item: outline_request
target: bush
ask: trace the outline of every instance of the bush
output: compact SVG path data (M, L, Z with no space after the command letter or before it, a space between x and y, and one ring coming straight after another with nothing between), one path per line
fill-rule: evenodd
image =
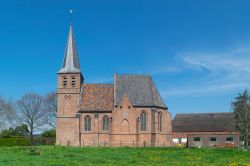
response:
M52 129L44 131L41 135L43 136L41 137L55 138L56 137L56 133L55 129Z
M31 145L31 141L27 138L17 137L13 137L11 138L1 138L0 141L0 146L12 147L13 146L29 146Z
M29 131L27 125L19 125L21 126L17 126L14 128L10 127L9 129L6 129L0 132L0 137L6 138L15 137L23 137L28 135L29 133Z
M35 137L33 141L33 145L37 145L35 146L40 145L55 145L55 138L43 137Z
M29 155L40 155L41 154L41 150L38 148L34 147L30 147L29 150Z

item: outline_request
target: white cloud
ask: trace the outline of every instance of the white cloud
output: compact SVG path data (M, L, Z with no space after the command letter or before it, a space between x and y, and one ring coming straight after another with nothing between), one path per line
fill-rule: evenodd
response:
M185 62L191 65L198 66L206 68L215 72L219 72L223 71L230 72L228 71L236 72L234 71L240 72L238 71L246 72L250 73L250 58L249 60L250 55L250 51L248 52L242 52L234 51L236 52L217 54L201 54L197 53L189 54L186 53L181 55L183 58L184 62Z
M177 73L182 71L183 69L184 68L170 66L168 67L159 68L153 69L150 73L151 75L155 75L167 73Z
M179 65L171 67L180 69L177 71L191 71L197 74L196 76L195 74L187 82L184 81L182 85L177 85L168 89L164 89L162 94L165 95L183 96L184 95L196 95L194 96L228 93L235 91L240 91L244 89L249 87L250 83L250 49L246 48L241 48L230 52L214 53L195 53L197 52L182 53L178 55L179 62L175 63ZM202 76L198 74L201 69L204 73ZM162 69L162 73L164 73L165 69Z
M229 90L231 91L235 91L243 88L247 88L249 84L245 83L234 83L230 84L218 84L202 86L202 85L198 87L199 86L181 87L174 89L167 89L161 93L164 96L205 96L209 95L222 94L228 92Z

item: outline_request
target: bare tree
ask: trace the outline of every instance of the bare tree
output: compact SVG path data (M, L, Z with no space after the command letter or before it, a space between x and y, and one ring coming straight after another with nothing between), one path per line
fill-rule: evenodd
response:
M33 141L34 135L34 131L39 128L46 124L46 115L43 110L42 107L43 101L43 97L37 94L33 93L28 93L21 97L17 102L18 109L16 111L16 118L19 124L24 124L28 126L29 133L31 138L32 143Z
M46 115L47 124L51 126L53 128L57 127L56 126L55 124L56 120L57 102L57 96L55 92L52 92L48 94L44 97L44 111Z
M6 127L11 120L13 116L13 105L11 101L8 101L8 102L5 100L0 96L0 129L6 128Z
M5 102L0 96L0 129L2 129L4 125L4 118L3 117L5 113Z

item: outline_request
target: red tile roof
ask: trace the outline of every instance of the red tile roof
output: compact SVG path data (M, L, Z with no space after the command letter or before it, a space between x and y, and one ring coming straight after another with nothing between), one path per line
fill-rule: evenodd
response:
M114 102L114 88L113 84L83 84L82 87L83 89L81 103L81 110L84 111L109 111L113 110Z

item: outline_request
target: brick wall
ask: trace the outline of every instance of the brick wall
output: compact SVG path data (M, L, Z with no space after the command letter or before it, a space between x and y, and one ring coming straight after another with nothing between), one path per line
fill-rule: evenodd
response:
M96 111L83 112L79 115L78 115L81 86L81 80L82 78L80 74L74 74L76 82L74 87L71 86L71 82L72 74L58 74L58 105L56 129L56 145L83 146L171 146L172 138L171 114L166 110L147 107L133 107L127 96L124 96L121 102L111 110L106 112ZM146 131L140 131L140 122L139 117L142 112L146 113ZM90 115L91 121L91 131L84 131L85 123L85 117ZM109 131L103 131L103 116L109 116ZM159 128L159 120L158 116L160 112L162 115L162 129ZM62 85L66 77L67 81L67 86Z
M57 145L78 146L80 145L79 138L79 120L76 116L76 114L79 109L80 90L81 86L82 78L81 74L58 74L58 81L57 102L57 109L56 130L56 143ZM72 85L72 77L76 78L75 79L75 85ZM66 85L65 86L64 81L66 81Z
M172 137L171 116L166 110L155 109L147 108L134 108L126 96L125 96L119 105L117 105L111 113L105 113L99 112L93 113L95 112L82 113L81 118L81 141L83 146L135 146L171 146ZM147 114L146 131L140 131L138 118L143 111ZM84 116L91 116L91 131L84 131ZM103 130L103 119L104 115L110 117L110 127L108 132ZM158 114L160 111L162 114L162 131L159 131L158 118Z

